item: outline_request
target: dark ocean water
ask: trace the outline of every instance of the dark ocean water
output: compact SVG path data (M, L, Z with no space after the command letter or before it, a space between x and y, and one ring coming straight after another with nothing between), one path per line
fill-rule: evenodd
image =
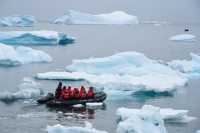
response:
M54 60L53 63L24 65L19 67L0 67L0 90L13 92L17 90L17 87L21 82L24 77L31 77L40 72L52 71L58 69L63 70L65 66L71 64L73 59L79 59L91 57L102 57L125 51L135 51L143 53L150 58L168 61L175 59L190 59L189 52L200 54L200 18L199 14L200 10L199 6L200 0L170 0L166 1L152 0L147 1L143 0L138 1L134 0L118 0L120 1L108 0L95 1L89 0L82 1L74 0L44 1L36 0L0 0L0 16L5 16L15 14L27 14L34 15L41 22L32 28L0 28L1 31L22 30L53 30L63 32L72 36L76 37L76 43L65 46L30 46L34 48L42 50L50 54ZM150 104L162 107L167 107L179 109L187 109L190 111L189 115L200 118L200 105L198 104L200 92L199 88L200 84L199 79L189 81L189 84L172 97L157 97L153 98L139 97L132 97L131 99L119 100L110 100L106 101L106 108L98 110L94 112L89 110L75 110L75 112L83 112L92 115L93 119L86 119L94 124L97 129L103 129L108 131L114 133L116 129L116 119L115 112L118 107L134 107L139 108L145 104ZM82 125L85 119L75 119L69 120L64 117L57 119L57 109L50 109L45 106L39 106L32 102L24 102L23 100L7 104L0 101L0 129L1 133L36 133L45 132L46 125L53 125L59 123L66 125ZM64 14L69 9L94 13L109 12L115 10L121 10L137 16L142 23L138 25L126 25L122 26L106 25L71 25L65 26L48 24L47 21ZM200 128L200 120L198 119L187 124L175 125L165 124L169 133L193 133ZM191 43L181 43L168 41L168 38L174 35L184 33L185 26L190 28L189 33L196 35L198 41ZM45 92L52 91L57 86L57 81L41 81L37 80L41 85ZM20 114L37 113L42 112L38 118L20 118L16 116ZM77 86L88 83L82 82L65 81L65 83ZM150 23L147 23L155 20L159 22L165 21L167 24L156 26ZM64 112L68 112L73 111L65 109Z

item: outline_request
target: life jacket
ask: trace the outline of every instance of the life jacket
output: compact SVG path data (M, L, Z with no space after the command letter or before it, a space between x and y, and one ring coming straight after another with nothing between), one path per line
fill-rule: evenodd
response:
M81 99L87 98L85 97L87 96L85 88L82 86L81 85L80 94L79 92L80 96Z
M62 95L61 93L63 99L66 100L68 100L70 98L68 90L67 90L65 86L62 91Z
M90 87L87 93L87 98L93 98L94 97L94 93L93 88Z
M67 90L68 90L70 100L72 98L74 98L74 94L72 89L71 91L71 86L69 86Z
M76 88L74 88L73 92L74 98L79 99L79 90Z

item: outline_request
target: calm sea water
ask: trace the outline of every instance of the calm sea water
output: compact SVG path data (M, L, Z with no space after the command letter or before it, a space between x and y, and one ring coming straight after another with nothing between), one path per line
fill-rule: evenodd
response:
M102 57L111 55L115 53L126 51L134 51L141 52L151 58L169 61L175 59L190 59L189 53L193 52L199 54L200 52L200 19L199 14L200 10L199 6L200 0L170 0L166 1L154 0L142 0L138 1L134 0L118 0L120 1L108 0L95 1L89 0L82 1L74 0L62 0L58 1L38 0L0 0L0 16L5 16L13 14L28 14L36 16L41 22L32 28L0 28L1 31L22 30L54 30L66 33L77 38L75 44L64 46L30 46L34 48L42 50L48 53L53 57L54 61L48 64L34 64L17 67L4 68L0 67L0 92L7 91L12 92L16 91L18 86L24 77L33 77L36 73L62 69L67 65L71 63L73 59L79 59L91 57ZM114 133L116 129L116 119L115 112L117 108L122 106L139 108L145 104L150 104L162 107L168 107L180 109L187 109L190 111L189 115L200 118L200 106L198 102L200 93L199 87L200 83L198 79L189 82L188 86L185 87L173 97L155 97L157 98L133 97L132 99L120 100L107 100L105 109L96 110L95 112L88 110L69 110L65 109L61 111L68 112L73 111L91 114L92 119L86 119L94 124L97 129L102 129ZM36 133L45 132L46 125L53 125L59 123L66 125L83 125L84 119L68 119L64 117L57 118L57 109L50 109L45 106L39 106L32 102L17 101L7 104L0 101L0 129L1 133ZM73 25L65 26L48 24L47 21L64 14L68 9L96 13L109 12L115 10L122 10L134 15L138 16L143 24L129 26L127 25L122 26L102 25ZM175 125L165 124L169 133L192 133L200 128L200 120L198 119L187 124ZM168 41L168 38L179 33L183 33L185 27L189 27L191 33L197 36L197 41L192 43L180 43ZM57 84L57 81L41 81L37 80L42 86L45 92L53 91ZM37 113L42 112L40 118L20 118L16 115L30 113ZM150 22L154 20L167 22L168 24L157 26L145 22ZM65 84L71 84L77 86L88 83L82 82L68 82Z

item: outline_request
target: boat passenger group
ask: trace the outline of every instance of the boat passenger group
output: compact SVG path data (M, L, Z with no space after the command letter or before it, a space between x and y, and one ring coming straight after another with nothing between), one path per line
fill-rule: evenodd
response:
M88 91L86 93L86 90L84 86L81 86L80 90L79 88L73 88L70 86L68 86L68 88L65 86L62 87L62 82L59 82L58 86L55 92L55 98L61 100L77 99L89 99L94 98L94 94L93 87L89 87Z

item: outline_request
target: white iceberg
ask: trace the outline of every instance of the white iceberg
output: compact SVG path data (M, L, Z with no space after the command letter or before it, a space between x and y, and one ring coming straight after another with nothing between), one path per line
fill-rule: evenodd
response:
M196 133L200 133L200 130L197 130Z
M158 108L151 108L149 109L147 108L142 110L134 112L134 110L131 114L127 119L122 119L118 124L117 129L117 133L150 133L148 132L155 133L167 133L166 129L164 125L164 122L161 116ZM121 112L121 109L117 111L117 115L126 115L127 112ZM130 113L129 111L128 113Z
M3 43L8 44L12 44L17 45L15 44L24 45L52 45L63 44L73 43L75 38L67 36L66 34L57 32L55 31L50 31L40 30L38 31L14 31L4 32L0 32L0 42Z
M178 34L180 35L176 35L169 38L169 40L174 41L178 41L191 42L195 41L195 37L196 38L194 35L190 34Z
M191 60L174 60L168 63L170 67L172 67L174 69L184 73L199 73L200 76L200 56L196 54L192 53L190 53L191 57Z
M0 18L0 26L9 27L29 27L33 26L36 22L36 20L34 16L24 15L14 15L12 16L4 17Z
M14 47L12 46L7 45L0 43L0 65L9 66L13 66L25 64L34 63L47 62L51 62L52 60L51 56L44 52L39 50L35 50L31 48L23 46Z
M76 126L70 127L66 127L59 124L52 126L47 126L46 130L47 130L48 133L108 133L105 131L101 131L94 128L93 128L91 123L87 122L85 122L85 127L80 127Z
M141 109L137 109L123 108L123 107L118 109L116 112L117 115L120 120L125 120L131 117L133 116L131 115L142 115L152 111L153 110L158 110L162 119L166 122L171 123L186 123L191 121L195 119L194 117L188 116L188 112L190 111L186 110L178 110L170 108L162 108L150 105L144 105Z
M22 83L19 85L18 89L19 89L18 91L13 93L11 92L4 92L0 93L0 100L5 101L13 101L21 99L31 99L36 98L42 95L43 93L41 89L39 88L39 84L37 83L33 80L28 78L24 78Z
M80 12L72 10L69 10L65 15L56 19L55 19L53 23L58 24L138 24L139 22L137 17L132 15L130 15L122 11L115 11L111 13L101 14L95 15L87 13Z
M175 90L179 87L185 85L187 81L187 78L179 72L175 71L165 64L161 63L158 61L150 59L144 55L140 53L134 52L126 52L122 53L119 53L112 56L101 58L95 58L79 60L74 60L72 64L66 67L67 71L72 71L70 72L54 72L40 73L36 75L37 78L42 79L56 79L75 80L79 80L83 79L91 83L95 86L108 89L104 91L117 90L124 90L133 92L138 91L143 91L166 92L170 92Z

